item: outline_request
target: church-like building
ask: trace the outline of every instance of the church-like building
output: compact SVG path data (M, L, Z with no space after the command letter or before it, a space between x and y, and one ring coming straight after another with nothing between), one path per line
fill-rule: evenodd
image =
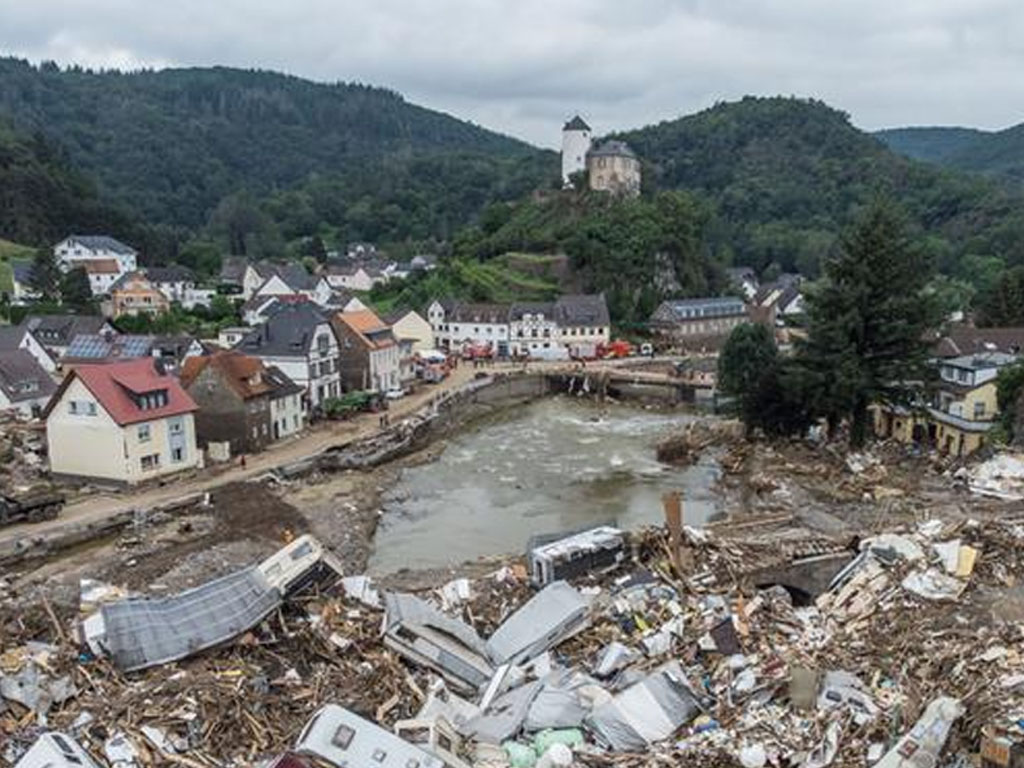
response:
M571 175L586 170L590 189L628 195L639 195L641 180L640 162L635 153L623 141L609 140L595 146L592 139L591 129L583 119L577 115L563 126L562 139L562 168L563 186L571 186Z

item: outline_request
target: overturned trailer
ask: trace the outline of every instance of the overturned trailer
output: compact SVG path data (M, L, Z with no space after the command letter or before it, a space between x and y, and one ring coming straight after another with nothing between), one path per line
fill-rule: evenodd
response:
M590 573L602 571L617 566L626 559L628 552L627 536L620 530L610 526L600 526L588 530L567 534L534 536L528 544L527 565L530 579L533 586L542 587L555 581L569 579Z
M81 624L83 639L96 656L108 656L121 671L133 671L178 660L231 639L256 625L280 605L285 597L315 582L335 580L341 576L341 566L313 536L302 536L258 565L246 568L173 596L124 600L103 606Z
M328 704L315 713L305 726L296 743L295 752L301 755L307 755L338 768L360 768L364 766L380 766L384 768L446 768L439 758L396 736L376 724L358 716L338 705Z

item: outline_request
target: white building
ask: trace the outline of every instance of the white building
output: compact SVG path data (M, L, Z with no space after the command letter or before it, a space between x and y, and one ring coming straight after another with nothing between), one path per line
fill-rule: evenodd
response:
M162 372L151 357L121 362L78 366L66 376L45 410L50 470L55 476L130 485L200 466L201 456L197 449L194 420L195 404L174 376Z
M503 357L509 355L509 306L499 304L471 303L434 301L428 309L428 319L433 330L434 340L438 348L454 352L458 352L470 347L489 348L493 354Z
M337 397L341 392L338 341L330 322L321 311L309 301L295 304L283 304L261 325L252 329L235 348L244 353L261 359L267 366L276 366L290 379L305 389L304 403L307 413L318 410L326 399Z
M137 269L137 253L134 249L112 237L101 235L71 235L54 246L54 254L58 267L65 273L81 266L89 276L90 286L94 295L103 295L118 278Z
M195 275L188 268L178 265L171 265L166 267L153 267L145 269L145 274L150 283L166 297L169 301L184 304L189 295L196 287Z
M46 405L56 389L56 384L49 374L27 350L20 348L11 350L0 350L0 411L14 410L26 417L36 417Z
M562 169L563 185L567 187L571 186L571 175L586 170L586 157L591 147L591 129L578 115L564 125L562 135Z

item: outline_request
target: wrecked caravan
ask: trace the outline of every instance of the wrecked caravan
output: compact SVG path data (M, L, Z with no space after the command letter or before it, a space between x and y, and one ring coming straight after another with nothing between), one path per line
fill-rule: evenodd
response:
M445 615L429 604L412 595L401 593L387 593L385 597L384 644L414 662L431 669L441 675L459 691L475 693L491 679L494 671L487 658L487 647L472 628L463 622Z
M409 743L413 744L430 753L443 762L445 768L471 768L469 764L457 756L462 747L462 742L454 727L443 717L401 720L396 722L393 729L396 736Z
M580 593L564 581L557 581L550 584L534 596L501 624L489 640L486 647L494 664L519 664L535 657L589 626L589 603Z
M608 569L616 566L624 560L627 554L627 542L624 532L609 526L599 527L569 535L541 536L533 537L528 545L527 564L531 582L534 586L542 587L555 581L569 579L585 574Z
M92 758L75 740L65 734L58 732L49 732L41 735L32 746L15 765L14 768L99 768L98 764Z
M444 768L444 763L438 758L388 732L379 726L337 705L329 704L317 711L308 722L297 740L295 751L303 755L308 755L340 768L360 768L364 766L379 766L383 768Z
M614 696L612 700L596 708L588 719L588 724L600 740L616 751L628 751L643 750L653 743L670 737L683 725L693 719L700 711L699 701L689 686L678 662L673 661L664 665L647 677Z
M303 536L257 566L252 566L175 595L163 598L128 599L105 605L83 622L82 631L85 641L96 656L109 656L122 671L132 671L181 659L231 639L254 626L279 606L284 596L313 580L321 579L328 573L338 577L333 560L312 537Z

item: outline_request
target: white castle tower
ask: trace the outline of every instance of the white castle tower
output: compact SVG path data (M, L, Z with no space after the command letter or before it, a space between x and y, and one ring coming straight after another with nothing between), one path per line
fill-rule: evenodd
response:
M567 187L571 184L570 178L571 174L586 170L586 156L591 147L591 128L577 115L563 126L562 147L562 169L563 185Z

